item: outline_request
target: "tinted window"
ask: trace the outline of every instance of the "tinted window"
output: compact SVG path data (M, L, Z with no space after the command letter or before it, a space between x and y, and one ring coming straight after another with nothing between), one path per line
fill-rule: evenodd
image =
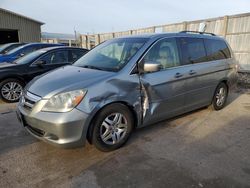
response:
M182 64L187 65L185 64L198 63L206 61L206 53L203 39L197 38L179 38L180 49L181 49Z
M41 59L45 61L47 65L48 64L52 64L63 63L68 63L68 51L64 50L59 50L61 51L57 51L51 52L42 57Z
M19 54L21 54L25 55L35 51L41 48L40 45L36 45L38 46L29 46L24 48L19 51Z
M215 60L226 59L231 57L230 51L228 47L224 41L222 40L206 39L205 40L205 44L207 52L209 62L210 61Z
M24 45L23 43L16 43L12 44L13 43L10 44L0 45L0 53L5 54L15 48L19 46Z
M165 39L161 40L155 44L153 46L147 53L144 57L142 61L142 62L147 63L145 62L160 64L163 70L168 68L175 67L180 65L179 57L177 48L177 44L175 38L168 38L170 39Z
M72 63L79 59L81 57L87 52L83 50L79 50L75 49L76 50L71 50L70 53L69 62Z
M41 55L45 53L47 51L39 50L37 51L35 51L25 56L20 58L15 61L13 61L17 64L23 64L30 63L40 56Z

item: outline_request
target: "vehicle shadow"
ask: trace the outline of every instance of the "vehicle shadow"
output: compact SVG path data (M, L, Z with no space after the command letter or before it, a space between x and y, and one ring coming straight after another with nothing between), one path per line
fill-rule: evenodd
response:
M235 88L231 91L230 92L228 96L227 102L225 107L229 106L243 94L250 94L250 90L239 84L235 87L237 88Z
M92 172L99 185L104 185L108 182L110 187L120 187L125 184L124 188L132 181L134 187L148 187L148 185L153 185L152 187L231 187L248 187L250 184L249 174L250 175L249 157L250 153L249 137L250 125L245 123L250 121L250 117L247 114L248 109L241 115L236 115L223 120L227 110L222 113L218 112L216 116L213 113L203 109L198 111L193 115L187 116L181 120L173 122L162 122L150 127L141 129L134 134L128 144L106 160L104 162L96 164L90 167L87 172L82 171L80 178L74 178L78 181L73 182L74 187L81 187L78 185L85 185L90 174L88 172Z

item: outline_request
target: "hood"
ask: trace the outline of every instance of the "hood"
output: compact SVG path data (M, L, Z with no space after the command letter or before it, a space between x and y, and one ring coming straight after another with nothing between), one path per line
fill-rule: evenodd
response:
M2 62L4 63L0 63L0 76L1 78L1 73L4 73L9 74L14 72L12 71L19 73L20 73L21 67L26 66L25 64L18 64L10 63Z
M54 95L58 93L75 90L80 89L85 89L89 86L98 83L104 79L112 76L116 73L110 72L97 70L84 68L73 66L65 66L49 72L42 75L34 79L26 86L26 90L34 94L44 98L49 98Z

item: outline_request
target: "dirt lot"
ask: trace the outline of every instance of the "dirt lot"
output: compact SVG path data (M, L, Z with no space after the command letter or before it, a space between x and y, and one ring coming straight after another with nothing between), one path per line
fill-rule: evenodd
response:
M235 92L231 94L227 107L218 112L213 111L209 108L205 108L180 117L153 125L136 131L126 146L117 151L110 153L104 153L97 151L94 147L87 145L88 147L71 150L64 150L56 148L37 140L28 134L19 124L15 115L15 105L8 105L0 104L0 187L6 188L11 187L84 187L88 188L93 187L181 187L250 187L250 92L245 90Z

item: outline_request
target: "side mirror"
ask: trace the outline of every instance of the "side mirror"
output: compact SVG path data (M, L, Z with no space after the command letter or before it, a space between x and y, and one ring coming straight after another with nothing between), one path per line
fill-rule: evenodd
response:
M145 73L146 72L156 72L160 70L161 69L161 65L157 63L153 62L145 62L144 65L143 69Z
M39 61L35 62L35 66L36 65L41 67L46 64L46 61L44 60L37 60Z
M19 56L22 57L26 54L21 53Z

